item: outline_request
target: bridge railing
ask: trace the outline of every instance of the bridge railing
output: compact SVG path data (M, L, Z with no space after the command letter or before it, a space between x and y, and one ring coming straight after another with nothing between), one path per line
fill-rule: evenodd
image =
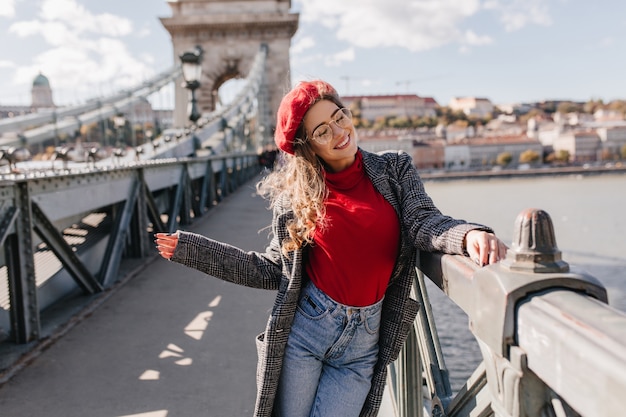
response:
M239 153L191 158L175 158L143 162L121 167L109 167L65 174L39 176L35 174L0 183L0 321L0 346L26 345L47 338L60 323L67 322L78 309L102 295L144 258L155 254L153 236L158 231L173 231L203 215L229 194L261 171L256 153ZM6 365L6 349L1 348L0 365Z
M90 100L80 105L48 110L42 110L41 112L0 120L0 145L5 146L16 146L35 145L61 134L74 134L81 126L101 121L111 117L132 107L135 103L139 102L172 82L180 76L181 70L179 66L174 67L131 89L108 96ZM11 132L20 133L18 137L2 138L2 134Z
M0 177L0 330L0 372L10 359L3 348L7 344L24 345L47 338L53 327L68 320L80 304L100 295L118 282L123 266L154 253L152 237L156 231L172 231L202 215L237 187L260 172L257 150L268 131L267 98L264 88L267 46L261 45L245 84L234 100L226 106L202 117L194 126L164 134L159 143L153 141L153 151L135 149L135 163L121 165L113 157L105 166L95 161L82 167L58 170L52 165L48 169L29 163ZM176 68L127 93L128 97L113 96L105 103L114 109L171 81L181 70ZM32 117L7 122L2 128L31 126ZM93 109L87 105L64 112L85 111L90 115ZM96 112L101 115L101 101ZM46 118L37 123L50 123ZM25 133L27 141L34 138Z
M433 416L606 416L623 414L626 404L626 315L608 306L606 290L596 279L562 261L556 242L550 217L541 210L528 210L521 213L516 221L514 241L506 259L495 265L480 268L466 257L425 253L420 254L413 296L423 305L411 335L397 362L393 364L390 371L392 394L399 416L420 416L428 412ZM483 360L461 390L453 396L424 281L425 275L468 315L470 329L479 345Z

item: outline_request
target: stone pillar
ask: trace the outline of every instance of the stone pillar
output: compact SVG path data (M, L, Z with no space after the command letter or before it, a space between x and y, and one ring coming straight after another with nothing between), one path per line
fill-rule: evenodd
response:
M198 106L201 113L207 113L215 110L218 90L223 83L234 78L245 78L261 45L265 43L268 47L268 55L266 63L266 79L271 113L274 118L281 99L291 86L289 55L291 40L298 27L299 14L289 12L291 0L253 0L232 2L227 0L180 0L176 2L168 2L173 12L171 17L161 18L161 22L171 35L175 62L179 63L179 57L182 53L199 45L203 50L203 71L201 85L197 93ZM183 87L182 79L175 83L175 96L174 126L179 127L189 124L188 113L189 92Z

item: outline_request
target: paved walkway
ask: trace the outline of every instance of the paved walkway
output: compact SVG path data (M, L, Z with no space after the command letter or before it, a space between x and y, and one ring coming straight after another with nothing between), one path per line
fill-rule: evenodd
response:
M143 266L140 273L123 285L91 315L77 325L0 388L0 417L214 417L251 416L254 408L256 356L254 338L263 328L274 298L274 292L244 288L202 275L198 272L156 257ZM252 197L254 182L250 182L187 229L225 241L248 250L264 250L269 233L262 229L269 225L271 215L264 200L258 196Z
M156 256L141 267L136 275L119 288L90 315L68 331L32 362L0 387L0 417L240 417L252 415L255 397L256 352L254 338L264 327L275 296L274 292L246 288L223 282ZM267 208L267 202L255 194L253 180L231 195L207 215L186 229L197 232L248 250L263 250L268 242L271 213ZM380 416L392 416L389 398L385 397Z

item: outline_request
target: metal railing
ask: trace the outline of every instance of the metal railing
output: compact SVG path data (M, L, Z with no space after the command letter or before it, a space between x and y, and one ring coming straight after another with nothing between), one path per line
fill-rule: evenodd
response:
M136 150L135 161L124 165L112 158L106 161L69 168L66 163L61 170L26 163L18 169L0 177L0 254L0 342L26 344L47 337L48 312L64 310L58 304L74 304L63 300L99 295L119 280L122 260L141 259L154 253L151 236L158 231L172 231L202 215L240 185L260 172L257 150L263 143L269 124L264 110L267 100L264 83L267 46L262 44L244 85L234 100L223 108L201 117L197 124L189 128L172 131L153 143L152 159L141 159L148 152ZM178 75L180 69L174 69L128 92L134 98L158 88ZM21 127L20 123L35 123L31 117L5 123L6 127ZM89 105L65 110L75 116L84 111L91 112ZM114 96L106 103L117 108L127 98ZM37 123L49 123L46 118Z
M413 294L423 306L399 360L390 367L392 395L400 417L421 416L428 413L434 416L610 416L623 414L626 404L626 315L608 306L606 290L596 279L562 261L549 215L541 210L528 210L521 213L516 220L514 241L506 259L496 265L480 268L463 256L420 253ZM425 275L468 315L471 330L479 345L483 360L455 397L452 392L424 282Z
M138 260L156 254L152 240L156 231L173 231L203 215L238 187L261 172L257 154L250 152L215 156L149 161L125 167L115 167L76 174L58 175L4 182L0 184L0 309L0 330L5 336L4 343L25 344L45 338L51 331L45 328L50 314L58 315L64 304L75 309L75 298L86 302L104 292L120 279L122 261Z
M136 103L141 101L178 78L181 72L180 66L176 66L133 88L105 97L90 100L80 105L42 111L38 113L31 114L0 120L0 135L9 132L20 133L19 137L0 140L0 144L4 146L14 146L35 145L61 134L72 134L82 126L109 118L127 110Z

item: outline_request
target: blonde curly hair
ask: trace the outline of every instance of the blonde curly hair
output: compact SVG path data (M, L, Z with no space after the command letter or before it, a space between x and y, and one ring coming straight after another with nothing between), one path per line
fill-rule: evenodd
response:
M316 229L323 228L326 224L325 213L325 202L328 192L324 179L323 168L324 162L314 152L309 142L302 122L297 130L293 146L294 154L281 153L282 161L275 170L271 172L257 184L257 193L269 199L271 208L275 206L279 200L286 198L290 203L295 218L287 224L289 238L283 242L282 250L285 255L289 252L303 247L303 245L313 243L313 235ZM340 108L344 107L339 98L334 91L329 92L323 91L319 98L310 104L309 108L314 104L322 100L330 100Z

